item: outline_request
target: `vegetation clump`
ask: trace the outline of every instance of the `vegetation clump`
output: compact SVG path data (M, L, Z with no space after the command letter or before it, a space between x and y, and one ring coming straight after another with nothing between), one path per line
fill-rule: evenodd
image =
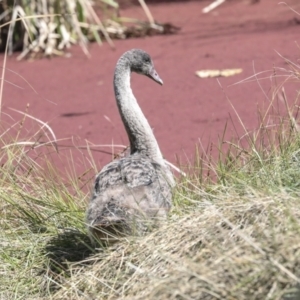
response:
M21 59L28 57L35 58L41 56L63 55L66 49L70 48L72 44L79 44L85 54L89 56L88 45L88 41L96 41L100 46L105 39L111 47L115 47L111 38L120 38L137 37L156 34L168 34L177 32L180 29L170 24L159 24L155 22L144 0L138 0L147 17L148 21L141 21L136 19L120 17L118 0L98 0L94 2L87 0L37 0L33 1L29 0L13 1L6 0L0 2L0 50L6 50L9 55L18 49L22 51L18 58Z

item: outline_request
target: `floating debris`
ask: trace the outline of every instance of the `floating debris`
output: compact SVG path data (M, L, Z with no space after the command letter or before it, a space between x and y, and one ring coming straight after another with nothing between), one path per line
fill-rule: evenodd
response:
M196 71L196 75L201 78L221 77L227 77L235 75L241 73L243 70L240 68L236 69L232 69L214 70L204 70Z

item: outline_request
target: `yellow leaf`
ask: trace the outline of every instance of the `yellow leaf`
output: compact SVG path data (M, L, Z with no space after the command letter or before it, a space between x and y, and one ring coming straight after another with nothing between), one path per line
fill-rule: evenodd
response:
M238 68L239 69L232 69L214 70L204 70L196 71L196 75L201 78L218 77L227 77L232 76L238 74L242 72L242 69Z

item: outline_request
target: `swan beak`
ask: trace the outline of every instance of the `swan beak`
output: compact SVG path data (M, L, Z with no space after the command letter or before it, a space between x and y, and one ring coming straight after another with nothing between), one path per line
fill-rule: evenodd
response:
M156 82L160 84L161 85L163 85L163 81L162 80L159 76L155 69L153 67L147 76L152 79Z

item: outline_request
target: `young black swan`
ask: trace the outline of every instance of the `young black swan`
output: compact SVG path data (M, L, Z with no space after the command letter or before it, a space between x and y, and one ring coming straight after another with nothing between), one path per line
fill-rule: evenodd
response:
M116 241L119 236L140 234L146 231L150 225L157 224L162 218L166 218L167 214L171 207L172 197L172 189L175 183L172 173L164 160L151 128L140 108L132 92L130 85L131 72L145 75L162 85L162 81L154 68L151 57L144 50L134 49L123 54L117 62L114 75L114 87L116 102L130 142L130 155L113 161L104 167L96 177L93 192L86 215L87 226L93 241L95 239L110 242Z

